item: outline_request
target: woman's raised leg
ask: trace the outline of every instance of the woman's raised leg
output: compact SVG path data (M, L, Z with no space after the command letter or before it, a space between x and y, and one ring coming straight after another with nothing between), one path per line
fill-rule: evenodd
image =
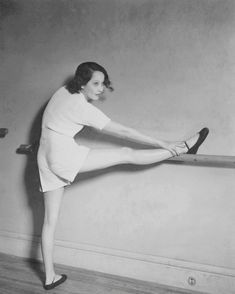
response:
M120 148L106 149L91 149L86 160L84 164L80 170L80 172L86 172L105 168L116 165L123 164L130 164L145 165L160 162L169 158L173 156L170 151L163 149L151 149L137 150L125 147ZM196 135L190 138L186 142L190 149L196 142L199 136L197 133ZM181 142L182 147L178 147L178 154L185 153L189 150L184 143L185 142Z
M54 237L57 222L60 209L61 202L64 194L64 187L58 189L44 193L44 205L45 209L44 222L42 230L42 240L41 238L42 246L42 251L43 259L45 270L46 277L45 282L46 285L56 281L62 277L60 275L56 275L55 273L53 261Z
M106 149L91 149L89 153L85 162L79 172L87 172L102 169L121 164L142 164L140 165L155 163L172 157L172 154L168 151L163 149L137 150L125 147L120 148Z

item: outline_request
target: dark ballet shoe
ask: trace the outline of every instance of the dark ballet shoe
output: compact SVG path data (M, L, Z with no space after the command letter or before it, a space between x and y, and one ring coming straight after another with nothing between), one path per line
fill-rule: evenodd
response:
M59 285L66 281L67 277L65 274L62 274L60 279L55 282L54 283L54 279L53 282L51 284L47 284L46 286L46 284L43 286L45 290L49 290L53 289Z
M190 148L189 147L187 143L185 141L185 144L188 149L187 155L188 154L196 154L201 144L203 143L207 136L209 132L209 129L208 128L204 128L199 132L199 136L198 139L194 145Z

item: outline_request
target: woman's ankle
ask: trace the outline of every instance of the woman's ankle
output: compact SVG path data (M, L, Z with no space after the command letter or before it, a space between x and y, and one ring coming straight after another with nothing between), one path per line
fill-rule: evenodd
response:
M49 284L52 283L56 275L54 271L53 273L47 274L45 278L45 284Z
M199 133L196 133L194 136L186 140L185 143L187 144L186 149L187 147L187 151L194 146L197 141L199 137Z

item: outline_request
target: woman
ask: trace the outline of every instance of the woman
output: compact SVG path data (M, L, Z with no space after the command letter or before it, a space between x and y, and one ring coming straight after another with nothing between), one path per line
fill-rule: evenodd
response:
M46 277L44 287L47 290L52 289L62 283L66 280L66 275L57 275L54 270L53 259L54 234L65 186L71 184L78 173L86 172L101 169L120 164L133 164L144 165L159 162L182 153L196 153L199 146L205 139L209 130L205 128L195 135L184 142L175 142L171 143L153 138L145 135L131 128L122 125L113 121L89 102L100 99L105 87L113 91L106 69L94 62L86 62L79 65L72 81L57 91L50 100L44 112L42 123L42 130L38 155L38 163L41 185L41 189L44 194L45 212L44 222L42 232L42 251ZM84 126L89 126L108 134L116 136L139 143L152 146L154 149L138 150L134 150L130 148L91 149L85 146L79 145L74 141L74 136L81 131Z

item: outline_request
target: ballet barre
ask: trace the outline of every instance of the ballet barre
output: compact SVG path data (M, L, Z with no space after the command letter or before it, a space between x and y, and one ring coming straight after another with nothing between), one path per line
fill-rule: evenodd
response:
M6 128L0 128L0 138L1 138L5 137L8 132L8 129Z
M181 155L174 157L168 159L167 161L174 162L195 164L208 165L214 165L226 167L231 167L235 168L235 156L215 155L194 154L193 154L181 154Z
M164 162L188 164L206 165L215 166L235 168L235 156L215 155L193 154L181 154L181 155L170 158L164 161ZM16 151L17 153L22 154L32 154L36 152L38 145L38 141L34 142L36 143L30 144L21 144L17 150Z

